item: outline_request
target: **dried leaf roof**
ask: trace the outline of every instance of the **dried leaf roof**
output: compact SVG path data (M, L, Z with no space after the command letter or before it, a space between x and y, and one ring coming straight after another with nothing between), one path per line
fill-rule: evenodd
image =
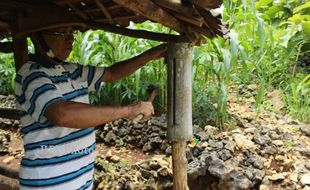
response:
M218 35L221 36L227 31L221 21L220 15L215 15L211 10L221 6L223 0L127 0L0 0L0 36L13 35L26 35L35 31L70 25L74 26L78 26L85 29L101 29L125 35L163 41L186 41L203 35L211 38ZM130 22L139 23L147 20L160 23L178 32L181 35L159 34L161 33L128 29Z

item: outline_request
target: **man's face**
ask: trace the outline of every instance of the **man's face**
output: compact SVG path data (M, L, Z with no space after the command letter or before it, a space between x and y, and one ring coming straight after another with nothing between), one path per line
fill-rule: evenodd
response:
M41 32L47 44L51 49L57 58L62 60L66 60L71 52L72 50L73 36L72 32L72 28L68 27L70 28L62 28L51 30Z

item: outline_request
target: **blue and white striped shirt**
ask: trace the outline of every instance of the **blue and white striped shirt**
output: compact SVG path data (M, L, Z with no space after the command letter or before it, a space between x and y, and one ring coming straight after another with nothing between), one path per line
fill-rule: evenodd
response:
M93 172L95 153L94 149L96 145L94 128L78 129L68 128L61 126L56 126L44 116L46 110L49 105L58 101L65 100L85 103L89 103L88 91L93 90L97 90L103 77L105 68L101 67L84 66L76 64L69 64L50 66L30 61L22 66L17 74L15 91L18 109L23 110L27 113L21 117L22 128L21 131L24 135L23 139L24 143L25 154L21 161L20 176L20 190L55 190L92 189L93 183Z

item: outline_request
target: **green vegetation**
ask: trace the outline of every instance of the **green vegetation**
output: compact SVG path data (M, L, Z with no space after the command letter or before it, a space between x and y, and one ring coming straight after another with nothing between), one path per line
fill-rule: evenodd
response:
M310 3L303 0L280 0L276 1L266 0L225 0L223 20L229 25L230 31L227 38L205 39L207 43L200 47L196 47L194 52L193 69L193 118L195 123L203 126L209 123L216 124L221 129L231 122L227 113L227 104L228 90L230 86L239 87L252 84L257 84L255 99L255 104L258 114L262 108L266 109L266 94L272 90L277 89L283 92L283 99L286 105L283 111L304 122L310 122L310 74L306 67L300 68L298 64L302 57L310 57ZM126 37L101 31L90 31L77 34L70 60L81 64L103 66L108 66L114 63L131 57L159 44L158 42ZM124 104L129 102L147 99L147 84L157 84L161 90L155 101L155 108L159 111L165 112L167 102L166 91L166 66L163 59L150 63L132 76L111 84L103 84L100 91L92 94L93 102L101 104ZM1 68L0 89L1 93L11 93L14 85L12 81L14 75L11 55L0 54ZM132 25L133 28L141 28L169 33L170 30L160 25L147 22L142 24ZM239 97L238 89L235 96Z

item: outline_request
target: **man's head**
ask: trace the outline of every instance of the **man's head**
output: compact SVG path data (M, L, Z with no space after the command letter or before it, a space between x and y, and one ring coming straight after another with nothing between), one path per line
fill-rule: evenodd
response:
M48 53L48 55L52 58L56 58L63 61L67 59L69 55L72 50L73 36L73 30L70 26L65 28L61 28L53 29L42 31L36 33L32 36L32 40L36 48L36 53L40 53L40 54L44 53Z

